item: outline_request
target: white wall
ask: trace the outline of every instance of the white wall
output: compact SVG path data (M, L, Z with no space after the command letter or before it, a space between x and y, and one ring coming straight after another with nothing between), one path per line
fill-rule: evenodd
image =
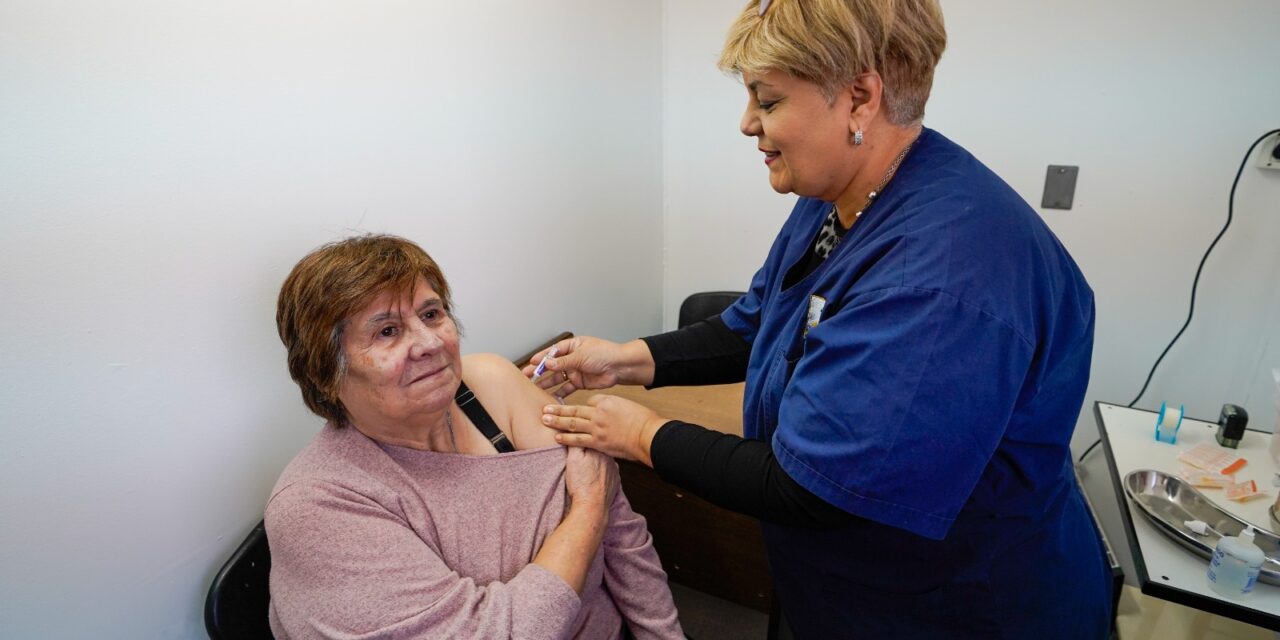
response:
M1040 210L1081 266L1097 294L1098 318L1092 382L1074 444L1077 453L1096 438L1091 406L1095 400L1128 403L1138 391L1152 363L1185 319L1191 282L1201 255L1224 222L1231 181L1248 145L1267 130L1280 127L1280 76L1276 76L1274 37L1280 22L1280 4L1267 0L1210 3L1188 0L1117 3L1098 0L1052 3L1005 0L943 0L950 42L938 71L925 122L973 151L1034 205L1039 204L1047 164L1073 164L1081 167L1073 210ZM697 290L745 288L795 199L772 193L755 144L737 131L746 91L713 67L725 32L741 0L669 0L665 1L664 110L665 247L664 324L672 328L681 299ZM1157 407L1162 399L1186 404L1190 416L1215 420L1224 401L1246 406L1257 429L1275 426L1270 368L1280 366L1280 172L1255 169L1250 163L1238 188L1234 223L1204 269L1194 322L1161 367L1139 407ZM1089 458L1087 486L1101 505L1111 538L1122 539L1102 455Z
M420 242L446 268L467 333L463 349L517 355L562 329L622 338L660 329L661 243L661 25L659 4L590 0L430 2L258 2L7 0L0 2L0 533L0 635L9 638L202 638L201 604L211 575L255 522L278 471L318 428L289 379L274 327L275 292L290 266L311 247L356 231L392 231Z

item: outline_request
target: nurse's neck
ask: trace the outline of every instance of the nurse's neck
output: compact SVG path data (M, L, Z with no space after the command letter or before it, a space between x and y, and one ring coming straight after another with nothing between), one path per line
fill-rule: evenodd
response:
M839 224L845 229L851 228L865 210L869 210L882 191L888 187L908 149L923 129L920 124L904 127L882 124L866 135L864 144L853 148L851 152L861 160L853 179L835 202Z

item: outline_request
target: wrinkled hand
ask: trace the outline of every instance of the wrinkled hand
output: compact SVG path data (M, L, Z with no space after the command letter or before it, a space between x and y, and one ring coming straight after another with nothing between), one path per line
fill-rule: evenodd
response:
M626 378L634 366L629 360L635 356L621 344L589 336L576 336L562 341L534 355L522 371L528 377L532 378L536 366L552 347L557 349L557 355L547 360L545 373L534 381L541 389L548 390L560 386L554 393L557 397L565 397L580 389L605 389L621 383L637 383Z
M588 405L548 405L544 407L543 424L561 432L556 435L556 440L564 445L589 448L614 457L637 461L652 467L650 449L654 434L668 421L646 407L616 396L597 394L588 399Z
M573 505L585 505L597 507L606 513L615 498L619 485L619 476L616 462L601 453L577 447L568 447L565 468L565 486Z

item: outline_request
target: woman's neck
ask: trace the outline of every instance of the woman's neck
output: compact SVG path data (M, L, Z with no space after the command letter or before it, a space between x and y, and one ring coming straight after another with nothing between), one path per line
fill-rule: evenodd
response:
M375 442L414 449L447 453L457 453L456 438L451 427L456 418L451 415L455 405L451 402L447 409L438 413L424 415L419 418L402 421L358 420L354 418L348 424Z

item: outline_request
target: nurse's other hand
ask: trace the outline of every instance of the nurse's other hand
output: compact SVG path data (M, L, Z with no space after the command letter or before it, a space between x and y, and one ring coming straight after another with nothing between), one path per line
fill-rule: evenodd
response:
M654 362L646 344L640 339L621 344L589 336L576 336L558 342L553 346L534 355L522 370L526 376L532 378L537 365L552 347L557 350L557 355L547 360L544 374L533 381L540 387L547 390L560 386L554 392L556 396L563 398L580 389L604 389L620 384L650 384L653 379Z
M571 500L571 507L576 506L606 513L613 501L619 487L619 476L616 462L604 455L594 451L577 447L569 447L565 464L565 485Z
M545 405L543 416L543 424L559 431L555 439L563 445L590 448L614 457L636 461L652 467L650 452L653 436L668 420L639 404L616 396L597 394L588 399L588 405Z

